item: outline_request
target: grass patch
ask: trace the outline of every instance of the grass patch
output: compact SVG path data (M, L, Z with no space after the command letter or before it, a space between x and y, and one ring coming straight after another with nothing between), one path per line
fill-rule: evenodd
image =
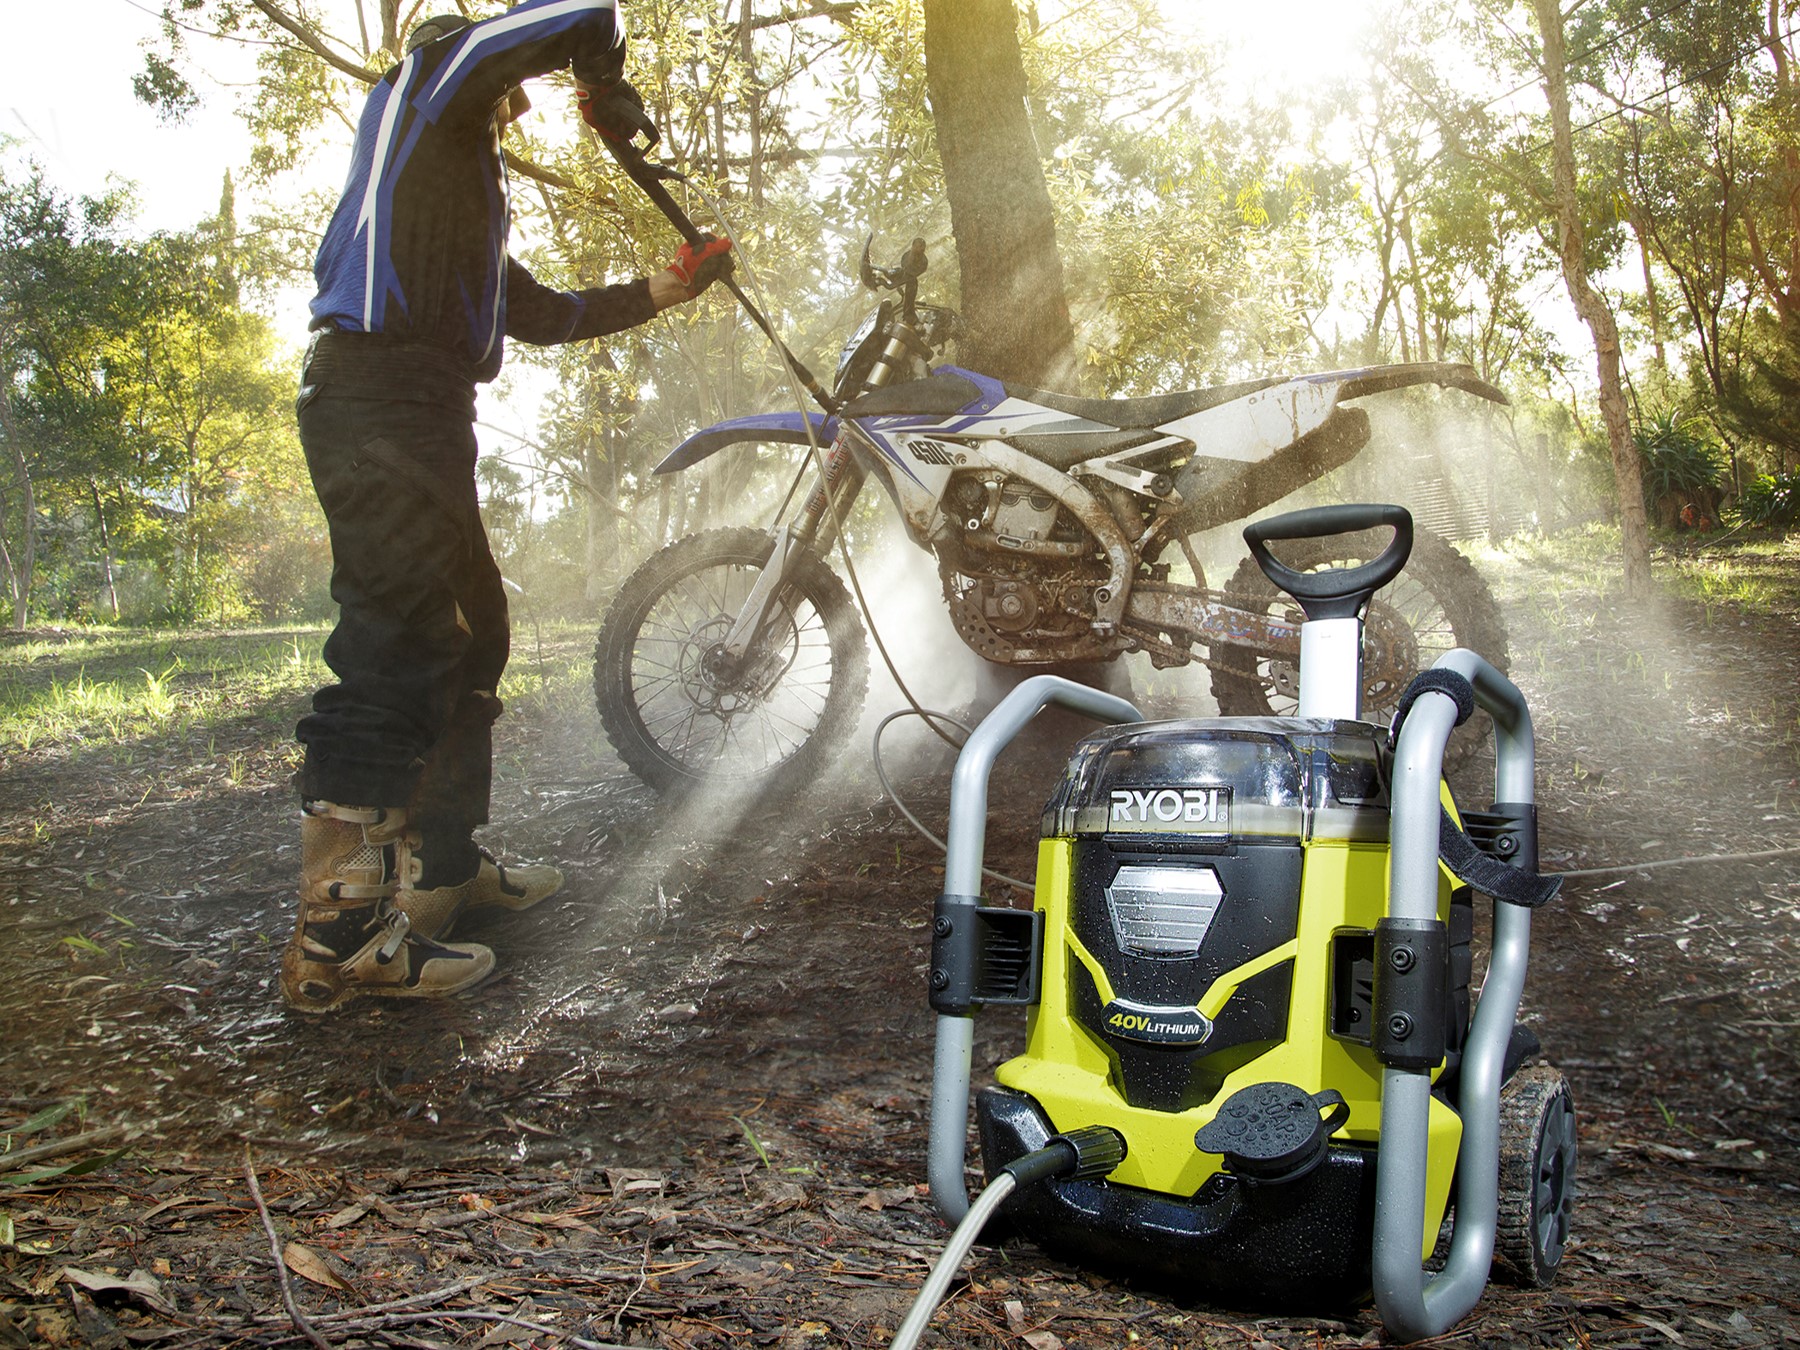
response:
M273 704L283 705L284 720L292 704L330 677L319 655L326 629L321 627L238 630L167 630L77 629L58 635L0 644L0 747L24 751L97 745L121 745L147 737L180 734L232 716L264 713Z
M197 733L203 740L213 726L235 717L264 717L288 734L313 692L333 679L320 654L329 628L322 626L232 630L142 630L86 628L10 641L0 637L0 753L106 748L127 752L143 741L177 739ZM591 701L592 624L573 621L515 625L512 657L498 693L516 715L555 714ZM247 772L245 755L221 752L220 766L234 784Z
M1800 534L1752 541L1708 544L1691 551L1672 552L1657 560L1667 566L1657 568L1667 594L1702 605L1710 613L1715 607L1764 616L1784 616L1793 612L1800 590Z
M595 625L587 621L549 620L537 625L514 623L511 657L497 693L510 709L558 708L571 699L592 699L592 666Z
M1800 600L1800 534L1746 539L1728 536L1703 543L1655 546L1652 558L1652 579L1664 596L1714 609L1768 616L1790 616ZM1616 596L1623 581L1620 536L1616 525L1594 524L1550 536L1520 535L1493 549L1478 551L1478 564L1490 572L1518 568L1531 579L1529 591L1521 598L1554 617L1571 604L1590 609L1596 597Z

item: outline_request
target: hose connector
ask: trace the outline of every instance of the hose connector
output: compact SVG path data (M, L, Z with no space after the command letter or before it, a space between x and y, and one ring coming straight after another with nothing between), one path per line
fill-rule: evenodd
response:
M1127 1146L1124 1135L1109 1126L1089 1126L1052 1136L1043 1146L1014 1160L1001 1169L1021 1187L1053 1177L1082 1180L1100 1179L1111 1173L1126 1157Z

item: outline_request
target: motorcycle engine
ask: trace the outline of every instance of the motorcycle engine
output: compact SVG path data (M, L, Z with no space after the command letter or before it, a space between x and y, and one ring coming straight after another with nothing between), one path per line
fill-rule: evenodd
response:
M980 606L983 616L991 627L1000 632L1013 634L1027 632L1036 621L1039 609L1036 586L1017 581L994 578L983 578L978 581L972 597Z
M1019 479L971 473L957 475L948 487L945 506L961 527L956 540L940 552L940 566L951 615L963 640L984 659L1001 663L1035 665L1106 658L1114 649L1092 631L1093 590L1106 579L1106 567L1093 557L1093 541L1051 493Z
M1058 513L1058 502L1051 494L1010 478L1000 485L992 523L993 532L1002 541L1034 542L1048 539Z

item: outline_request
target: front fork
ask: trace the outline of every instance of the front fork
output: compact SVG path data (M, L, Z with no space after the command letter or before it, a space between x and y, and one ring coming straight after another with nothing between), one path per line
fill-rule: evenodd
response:
M847 418L831 446L824 452L823 481L813 489L801 511L789 525L776 531L772 553L726 638L722 652L727 661L740 664L763 631L776 598L784 593L792 561L807 551L823 557L836 540L839 523L844 520L867 478L867 471L852 452L849 438L856 433ZM905 318L894 322L887 342L861 387L863 393L907 377L904 373L914 362L922 364L931 355Z
M764 631L779 596L783 595L795 560L808 552L822 557L836 539L838 522L847 514L866 479L866 472L856 461L842 433L824 453L824 481L815 487L793 521L775 531L771 556L759 574L723 643L723 655L728 662L741 663Z

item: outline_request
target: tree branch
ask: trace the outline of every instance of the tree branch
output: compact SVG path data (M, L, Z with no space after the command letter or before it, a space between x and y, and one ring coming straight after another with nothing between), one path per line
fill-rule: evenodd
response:
M565 191L576 192L583 190L582 186L569 178L520 157L510 150L504 150L503 155L508 168L524 177Z
M294 37L334 68L366 84L374 84L381 78L378 73L345 58L333 51L319 34L281 10L269 0L251 0L256 9L273 23Z
M805 9L785 11L775 15L753 18L750 25L753 31L787 25L815 18L830 18L841 22L851 19L864 8L864 0L842 0L838 3L830 3L825 0L813 0Z
M287 1272L280 1241L262 1193L254 1165L250 1147L247 1143L244 1150L244 1173L250 1194L260 1218L268 1240L283 1303L293 1325L309 1343L319 1350L331 1350L330 1342L324 1339L312 1326L297 1304Z

